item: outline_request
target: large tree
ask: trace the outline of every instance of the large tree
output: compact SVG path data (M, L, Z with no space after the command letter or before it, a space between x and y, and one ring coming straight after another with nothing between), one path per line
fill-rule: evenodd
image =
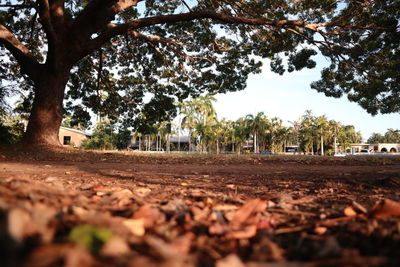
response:
M249 74L260 71L261 63L256 60L260 57L271 59L271 70L280 73L314 67L316 63L311 58L319 50L332 64L323 71L321 81L314 83L312 87L330 96L340 97L345 92L350 100L358 102L371 113L400 112L399 79L400 59L399 50L399 1L350 0L344 1L322 0L253 0L249 1L225 0L190 1L178 0L157 1L153 0L2 0L0 4L0 74L15 82L0 85L0 94L16 85L33 100L29 122L24 139L29 144L58 144L58 131L64 112L76 110L82 113L92 111L100 116L117 117L122 115L131 118L140 111L141 118L163 120L173 113L174 101L197 96L204 92L218 93L243 89Z

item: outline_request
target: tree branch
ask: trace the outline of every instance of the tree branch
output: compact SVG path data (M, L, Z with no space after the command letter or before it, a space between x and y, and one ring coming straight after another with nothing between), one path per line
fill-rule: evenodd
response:
M0 24L0 44L4 45L5 48L8 49L18 62L21 68L21 72L27 75L35 81L38 77L40 66L39 62L36 59L30 52L29 49L18 40L13 33L8 30L4 25Z
M39 21L42 25L46 34L49 44L49 48L54 45L56 38L56 34L51 21L50 10L50 8L48 0L38 0L39 13L39 17L40 17Z
M87 48L91 51L99 47L112 38L118 35L124 34L131 30L142 28L149 26L160 24L174 23L194 20L199 19L213 19L221 22L225 24L243 24L255 26L266 26L279 28L283 28L289 26L294 27L298 27L313 31L314 32L320 32L320 28L332 27L336 27L344 29L364 29L362 30L370 29L385 30L385 28L379 27L360 27L356 25L343 25L340 23L333 22L329 23L320 23L314 24L299 20L274 20L263 18L250 18L239 16L233 16L215 12L216 11L205 10L200 11L194 11L186 13L150 17L137 19L123 24L109 24L106 30L96 38L90 41Z
M206 18L218 20L226 24L244 24L258 26L273 26L277 27L292 26L297 26L313 30L312 29L325 26L322 24L308 24L303 21L297 20L282 20L276 21L263 18L249 18L225 15L226 14L217 13L213 11L196 11L192 12L178 14L158 16L137 19L123 24L109 24L107 29L100 35L88 43L86 48L90 51L97 49L112 38L118 35L124 34L131 30L142 28L153 25L189 21L199 19L204 19Z
M2 4L1 3L0 8L12 8L19 9L30 8L34 7L32 5L24 4Z
M78 36L80 42L90 39L91 35L98 32L102 30L106 27L108 23L114 19L116 15L128 8L136 5L143 0L106 0L108 1L100 0L92 0L78 16L74 21L71 27L71 32L73 36Z

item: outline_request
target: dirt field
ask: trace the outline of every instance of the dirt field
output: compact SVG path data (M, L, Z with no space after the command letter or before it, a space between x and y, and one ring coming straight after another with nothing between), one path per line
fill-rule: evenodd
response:
M241 156L233 155L217 156L157 155L68 151L39 152L35 151L23 152L4 147L0 152L0 258L1 266L198 266L400 266L400 157L348 157L344 158L295 156Z

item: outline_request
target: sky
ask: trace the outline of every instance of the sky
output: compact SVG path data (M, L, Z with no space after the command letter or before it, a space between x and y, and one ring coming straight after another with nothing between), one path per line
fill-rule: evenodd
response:
M286 73L282 76L274 73L269 70L269 64L264 64L262 73L250 76L247 82L247 86L245 90L216 95L217 102L213 105L215 106L219 119L223 118L235 120L248 114L255 114L259 112L263 112L269 117L277 117L283 120L285 126L291 126L290 121L295 121L307 110L311 110L315 116L327 115L328 119L332 119L346 125L354 125L357 131L361 131L364 142L374 133L384 134L389 128L400 129L400 114L389 114L373 116L369 114L356 103L349 101L345 95L340 99L325 96L324 94L310 88L311 82L318 80L324 63L318 60L316 69L305 69L298 72Z

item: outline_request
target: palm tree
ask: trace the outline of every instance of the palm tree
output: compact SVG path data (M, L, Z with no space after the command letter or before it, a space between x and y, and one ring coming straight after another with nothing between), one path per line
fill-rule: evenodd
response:
M390 143L400 143L400 130L395 130L391 128L389 128L385 134L384 136L385 142Z
M180 110L181 112L184 116L181 123L181 127L188 130L189 144L189 151L193 150L192 140L193 134L193 130L195 129L197 121L196 118L196 112L195 103L192 101L185 101L185 102L181 104L181 108Z
M255 117L251 114L247 115L245 118L247 124L247 128L248 128L253 137L253 143L254 153L258 153L259 151L259 143L258 138L264 131L267 127L268 119L264 114L263 112L259 112Z
M324 156L324 137L327 133L328 128L328 124L327 117L324 115L323 115L316 118L316 125L318 129L318 131L320 135L320 147L321 155Z
M338 145L337 144L337 138L338 134L340 131L342 126L340 122L336 122L335 120L330 120L329 122L329 126L328 126L330 130L331 136L331 140L333 136L333 152L336 154L338 152L337 149Z
M201 150L203 152L207 150L207 145L212 142L210 141L214 138L211 126L215 127L215 124L217 120L216 113L212 103L216 101L214 95L206 95L184 102L181 106L181 111L184 116L181 124L183 128L189 130L189 146L191 146L191 140L193 136L199 138Z
M318 143L314 140L318 135L317 130L316 119L317 118L313 115L311 110L306 110L305 113L300 119L299 125L301 125L300 133L301 137L301 142L302 150L314 154L314 144Z
M344 150L352 143L357 143L361 142L362 138L361 134L360 132L356 132L354 126L352 125L347 125L342 127L338 135L338 140L341 146Z
M242 147L242 144L248 140L250 136L250 133L248 128L246 118L242 117L241 116L234 124L234 143L238 152L240 152Z

